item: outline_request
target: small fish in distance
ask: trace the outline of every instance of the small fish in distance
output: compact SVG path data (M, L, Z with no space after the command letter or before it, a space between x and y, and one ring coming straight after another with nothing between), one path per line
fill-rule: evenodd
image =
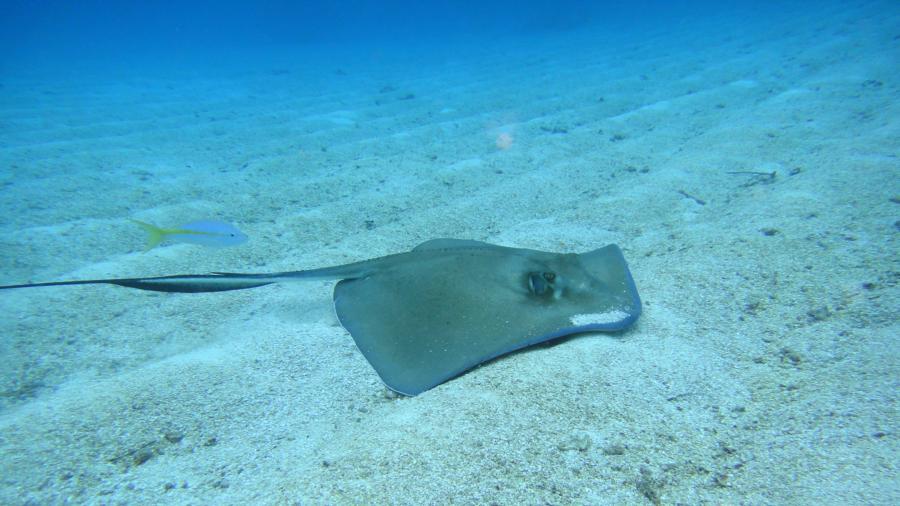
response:
M148 234L147 244L144 251L148 251L166 240L177 242L203 245L213 247L222 247L235 246L246 242L248 237L234 226L228 223L212 220L204 220L191 222L172 229L161 228L151 224L132 219L131 221L142 227Z

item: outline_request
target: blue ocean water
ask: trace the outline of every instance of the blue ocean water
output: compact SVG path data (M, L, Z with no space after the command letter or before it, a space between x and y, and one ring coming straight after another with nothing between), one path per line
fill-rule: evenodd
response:
M699 17L725 14L743 17L745 22L763 21L770 16L804 7L802 3L790 2L777 6L765 6L757 2L641 1L627 3L573 0L561 1L535 0L524 2L504 0L486 2L441 0L432 2L390 1L299 2L266 0L259 2L211 1L173 2L119 2L87 1L78 3L49 1L5 1L2 40L4 53L36 54L62 50L99 54L162 53L172 50L216 50L275 44L300 44L322 42L369 43L400 41L415 43L449 42L465 37L489 38L509 34L527 35L554 30L567 30L588 26L600 29L628 32L650 26L669 26Z
M187 60L202 72L204 61L211 63L230 58L246 59L247 66L270 51L299 51L311 47L327 52L329 47L340 46L350 52L365 53L380 48L398 52L460 45L489 46L504 38L522 38L521 44L529 45L529 39L572 30L588 30L615 40L654 31L676 29L682 25L712 20L722 25L709 30L746 30L775 18L805 10L805 3L717 2L646 0L626 3L579 0L554 1L536 0L523 2L504 0L490 2L441 0L428 2L355 0L338 2L280 1L103 2L29 1L6 0L0 20L0 52L6 72L40 65L66 69L69 65L114 63L149 72L163 64Z
M60 286L0 293L0 504L249 504L895 504L899 501L897 420L900 191L900 5L895 1L389 1L0 1L0 284L221 272L271 272L322 267L402 252L435 237L452 237L557 252L584 252L616 242L630 265L646 310L633 328L613 336L592 334L496 360L413 398L396 398L383 384L331 313L332 284L269 287L222 294L149 294L112 286ZM130 219L169 228L205 220L233 225L249 238L222 249L171 241L145 253L143 232Z

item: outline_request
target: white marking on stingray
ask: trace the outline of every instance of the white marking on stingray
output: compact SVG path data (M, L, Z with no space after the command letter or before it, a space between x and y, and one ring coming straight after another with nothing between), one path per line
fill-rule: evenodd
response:
M577 314L570 317L570 322L576 326L584 326L592 324L605 324L617 322L626 318L630 315L623 310L615 310L602 313Z

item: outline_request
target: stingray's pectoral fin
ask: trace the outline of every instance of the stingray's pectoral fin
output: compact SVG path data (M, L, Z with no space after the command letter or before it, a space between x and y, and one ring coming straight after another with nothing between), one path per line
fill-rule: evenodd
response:
M227 291L253 288L268 285L280 280L276 277L266 275L246 274L208 274L204 275L179 275L156 277L63 281L0 286L1 289L97 284L109 284L142 290L172 293L194 293Z
M499 356L530 346L578 333L600 331L620 331L635 322L641 312L641 303L627 264L619 248L611 245L583 254L560 254L495 246L479 242L441 239L424 243L408 256L392 264L390 269L373 270L369 275L340 281L334 291L335 311L342 325L349 331L360 350L389 388L404 395L416 395Z

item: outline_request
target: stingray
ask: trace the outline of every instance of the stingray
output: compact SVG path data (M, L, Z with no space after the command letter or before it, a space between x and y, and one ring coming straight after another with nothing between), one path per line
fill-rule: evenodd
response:
M65 281L0 286L0 289L90 284L108 284L160 292L196 293L247 289L278 283L320 279L338 280L332 297L339 322L350 333L360 351L390 389L405 395L417 395L492 359L526 347L578 333L622 330L634 323L641 313L641 302L624 257L616 244L580 254L565 254L498 246L472 240L436 239L419 245L411 251L344 265L307 270L263 274L222 272L154 277Z

